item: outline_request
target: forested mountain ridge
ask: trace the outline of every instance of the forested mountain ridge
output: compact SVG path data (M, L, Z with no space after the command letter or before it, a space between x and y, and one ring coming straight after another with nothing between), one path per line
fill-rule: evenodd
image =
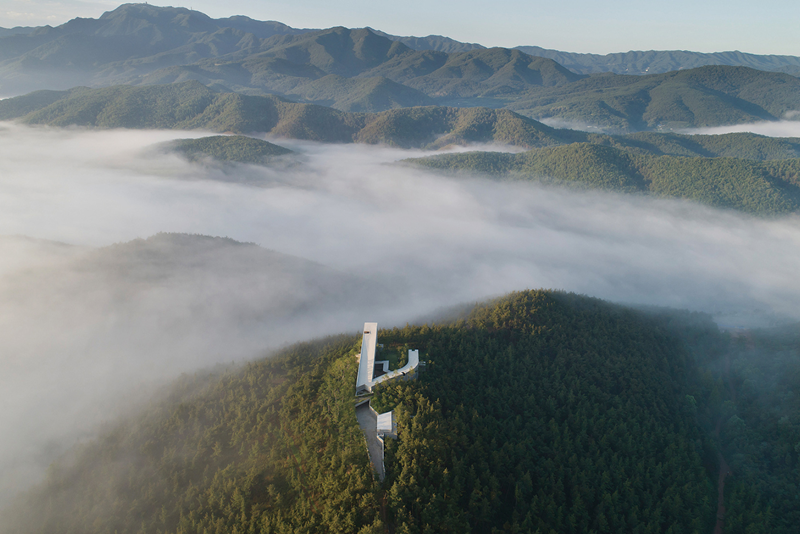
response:
M194 64L205 59L211 68L219 62L236 65L246 59L257 59L243 65L253 69L249 87L272 92L280 90L265 74L274 75L273 65L258 63L265 59L283 60L282 69L295 71L295 86L329 74L370 77L380 76L369 71L399 56L407 58L405 65L419 65L425 56L396 40L392 40L366 29L331 28L324 30L296 30L274 22L260 23L242 16L214 20L201 13L183 8L167 8L138 4L126 4L95 19L75 19L56 28L42 27L28 33L0 38L0 88L5 94L35 89L63 89L77 85L108 85L119 81L136 82L137 78L161 69ZM447 61L448 53L431 51L440 67ZM529 58L538 64L556 65L549 59ZM223 82L236 85L236 78ZM508 51L513 54L528 57L517 51ZM162 78L167 73L157 73L155 77Z
M351 91L363 86L362 78L384 79L396 84L386 88L392 95L408 95L364 110L375 110L427 103L465 107L473 106L506 107L533 118L559 119L621 131L686 128L778 119L800 107L800 79L783 73L764 72L742 67L711 66L650 76L578 75L549 59L532 57L515 50L492 48L450 54L434 51L415 51L366 31L336 28L316 33L272 39L265 51L239 59L232 57L154 71L141 80L129 79L131 83L158 83L195 79L211 86L227 87L240 92L271 92L331 105L340 109L354 109L342 95L348 93L340 80L329 75L350 77Z
M376 34L400 42L413 49L422 51L427 50L439 51L449 53L460 52L488 48L480 44L461 42L448 37L437 35L430 35L423 37L391 35L374 28L367 28Z
M433 103L461 105L461 99L478 99L466 105L503 106L494 96L499 95L513 100L515 93L533 88L565 84L582 78L548 59L528 56L518 51L496 48L449 54L436 51L414 51L397 42L378 36L367 30L335 28L317 33L272 40L266 50L240 59L234 56L156 70L140 78L126 79L131 83L162 83L195 79L205 84L251 94L275 93L315 103L322 103L334 96L330 104L338 109L353 110L340 101L346 92L342 86L342 76L355 88L364 87L364 81L370 79L391 80L390 94L406 95L407 103L388 104L368 110L379 111L396 107Z
M784 118L797 106L800 93L800 79L783 73L769 73L744 67L706 66L690 70L643 76L598 75L585 78L565 87L544 88L520 95L506 107L525 115L540 118L554 118L583 125L595 125L622 132L649 130L664 130L776 120Z
M584 297L548 291L523 291L473 308L460 322L385 330L379 334L386 351L415 346L429 363L419 379L380 388L373 401L378 409L396 409L400 439L387 445L387 480L380 486L373 480L352 404L358 337L333 338L290 348L277 356L218 373L181 378L164 401L158 401L144 414L119 423L99 440L76 448L69 457L52 468L47 481L5 512L0 528L5 532L223 532L261 530L288 532L300 528L338 532L457 532L499 529L551 532L706 532L714 522L714 488L706 464L713 463L715 444L701 434L685 396L695 393L690 378L693 364L670 315L649 315ZM689 320L684 337L714 335L715 329L708 321Z
M435 147L472 142L494 142L527 146L547 146L567 142L576 134L572 131L555 129L509 111L478 108L421 107L391 110L380 113L347 113L321 106L294 103L272 96L249 96L232 93L217 93L196 82L157 86L117 86L100 89L77 88L66 92L43 91L0 101L0 120L18 119L27 124L71 125L104 128L140 128L195 129L238 133L265 132L278 136L327 142L383 143L403 147Z
M536 149L518 154L479 152L440 155L408 160L407 163L448 172L463 172L503 179L533 181L582 189L595 189L626 193L645 193L661 197L686 199L721 208L730 208L754 214L774 216L800 211L800 159L788 159L771 161L754 161L730 157L716 158L663 155L657 156L594 143L576 143L569 145Z
M612 72L618 74L654 74L713 65L743 66L765 71L786 72L792 74L800 74L800 56L750 54L737 51L704 53L681 50L620 52L607 54L576 53L543 48L539 46L521 45L514 48L530 55L554 60L568 69L581 74ZM293 28L275 21L257 21L243 15L211 20L200 12L139 4L125 4L99 17L94 24L86 22L93 19L80 19L84 24L61 25L58 29L47 26L33 27L0 28L0 37L39 33L39 43L61 36L68 31L80 31L108 37L123 29L126 24L119 22L124 18L144 12L147 22L139 26L133 33L139 38L151 27L162 33L170 21L188 30L179 44L190 45L196 34L230 28L263 39L277 35L297 35L321 30ZM490 48L482 44L461 42L439 35L420 37L391 35L377 29L367 28L375 34L403 44L414 50L456 53ZM126 29L129 33L138 25L128 24ZM198 46L192 52L202 54ZM143 40L139 45L149 43Z

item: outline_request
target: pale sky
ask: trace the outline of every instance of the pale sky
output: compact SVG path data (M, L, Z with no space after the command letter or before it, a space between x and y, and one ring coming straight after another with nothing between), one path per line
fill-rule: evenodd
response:
M737 50L759 54L800 55L800 3L796 0L704 0L641 1L627 0L563 0L559 2L536 0L451 1L409 0L387 2L372 0L291 0L227 0L223 2L208 0L189 0L184 4L171 4L195 9L216 18L242 14L260 20L276 20L294 27L326 28L332 26L361 27L368 26L398 35L445 35L461 41L476 42L488 46L538 45L547 48L576 52L606 53L633 50L688 50L706 52ZM21 25L57 25L77 16L96 18L106 11L115 9L120 3L106 0L0 0L0 26L6 28ZM170 5L169 1L155 0L155 5Z

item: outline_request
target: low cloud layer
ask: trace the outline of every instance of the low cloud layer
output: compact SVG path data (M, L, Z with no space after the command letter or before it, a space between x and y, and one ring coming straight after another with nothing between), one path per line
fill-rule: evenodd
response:
M725 126L701 128L697 128L682 130L681 133L696 134L713 134L711 135L731 133L748 132L773 137L800 137L800 112L791 112L787 114L786 120L774 121L768 121L744 124Z
M178 374L221 362L259 357L268 347L345 330L356 333L364 320L399 325L438 308L527 288L558 288L621 302L686 308L713 313L721 323L733 326L800 320L800 219L764 220L681 202L595 192L577 193L519 183L501 183L475 178L447 178L392 163L422 152L353 145L329 145L271 140L300 153L273 168L239 166L232 170L211 169L147 149L151 144L199 133L176 132L59 130L0 124L0 235L19 236L0 239L0 325L5 342L0 350L0 402L7 407L0 420L0 502L41 475L49 460L80 437L91 435L96 425L138 405L154 387ZM104 247L154 235L160 231L225 236L321 264L273 271L276 260L256 250L221 247L164 256L147 247Z

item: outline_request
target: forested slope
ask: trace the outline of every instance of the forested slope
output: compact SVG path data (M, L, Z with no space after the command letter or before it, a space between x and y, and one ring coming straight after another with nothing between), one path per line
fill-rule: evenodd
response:
M716 453L713 444L702 436L685 398L692 390L690 353L668 320L577 295L527 290L478 306L456 323L381 331L380 340L387 348L418 348L428 364L418 381L402 382L379 390L373 402L379 410L396 408L400 437L387 448L387 480L380 487L372 478L362 435L357 427L352 401L359 338L335 338L296 346L274 357L220 373L202 373L182 379L144 415L121 422L97 441L79 447L52 468L47 481L24 498L0 520L4 532L316 532L493 532L708 532L714 520L714 487L703 461Z
M778 120L794 110L800 97L800 79L785 73L770 73L748 68L713 65L688 70L643 76L595 75L564 86L549 88L538 88L519 95L507 107L524 115L540 119L550 117L627 132L646 130L674 129Z
M642 154L699 157L728 157L761 161L800 158L800 138L771 137L744 132L712 135L641 132L618 136L595 134L586 135L586 141L593 143L611 146Z
M746 532L748 525L758 521L769 521L776 532L793 532L800 522L800 404L797 393L800 388L800 325L795 324L779 328L735 333L725 353L710 366L717 380L710 394L720 405L714 431L718 433L722 452L732 472L726 488L726 505L732 512L726 520L726 532Z
M684 157L664 155L660 156L591 143L577 143L569 145L537 149L518 154L479 152L441 155L409 160L408 163L449 172L466 172L503 179L526 180L585 189L596 189L628 193L645 193L663 197L689 199L715 207L730 208L761 215L777 215L797 211L800 207L800 159L788 159L771 161L755 161L733 158Z

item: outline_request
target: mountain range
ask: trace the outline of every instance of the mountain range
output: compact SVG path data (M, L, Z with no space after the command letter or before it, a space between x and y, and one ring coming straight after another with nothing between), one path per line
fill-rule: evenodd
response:
M342 112L325 106L295 103L275 96L255 96L217 92L194 80L172 84L148 86L118 86L97 89L79 88L66 91L41 91L0 101L0 120L16 120L30 125L77 126L100 128L140 128L201 129L225 133L267 133L280 137L331 142L381 143L401 147L440 148L452 144L499 143L527 148L554 146L582 142L606 145L641 154L713 158L730 157L754 160L792 159L800 156L800 140L793 138L773 138L745 133L718 135L690 135L670 133L642 132L624 135L610 135L555 128L505 109L428 106L396 109L375 113Z
M212 19L199 12L182 8L161 8L144 4L126 4L96 19L75 19L57 27L30 27L0 28L0 38L17 35L35 35L38 45L74 32L86 33L109 37L121 31L141 40L145 35L163 31L166 25L177 25L182 28L177 32L167 30L173 38L181 36L195 44L204 41L192 38L191 34L212 34L227 29L244 32L260 39L280 35L293 35L316 32L321 29L298 29L273 21L259 21L243 16ZM575 53L549 49L538 46L521 45L514 48L530 55L552 59L573 71L582 74L609 72L620 74L654 74L709 65L745 66L761 70L800 74L800 57L792 56L750 54L737 51L706 53L686 51L634 51L606 54ZM431 35L424 37L396 36L371 28L366 28L375 34L403 44L411 49L421 51L429 50L450 53L458 53L488 48L482 44L461 42L439 35ZM131 19L138 19L133 25Z
M0 35L0 93L18 94L37 89L67 89L75 86L146 85L196 80L218 91L256 95L275 94L295 101L321 104L345 111L376 112L397 108L431 105L507 108L530 117L596 126L611 131L670 129L779 119L800 108L800 79L785 73L754 70L751 66L787 70L775 55L757 61L754 56L730 54L689 61L665 60L662 65L682 69L660 74L646 66L644 76L610 74L620 68L608 69L605 74L585 74L603 69L579 67L566 55L556 57L562 64L531 48L505 49L459 43L442 37L402 38L365 28L295 29L274 21L263 22L243 17L217 19L183 8L163 8L142 4L126 4L95 19L74 19L58 27L8 30ZM708 62L721 65L689 68Z

